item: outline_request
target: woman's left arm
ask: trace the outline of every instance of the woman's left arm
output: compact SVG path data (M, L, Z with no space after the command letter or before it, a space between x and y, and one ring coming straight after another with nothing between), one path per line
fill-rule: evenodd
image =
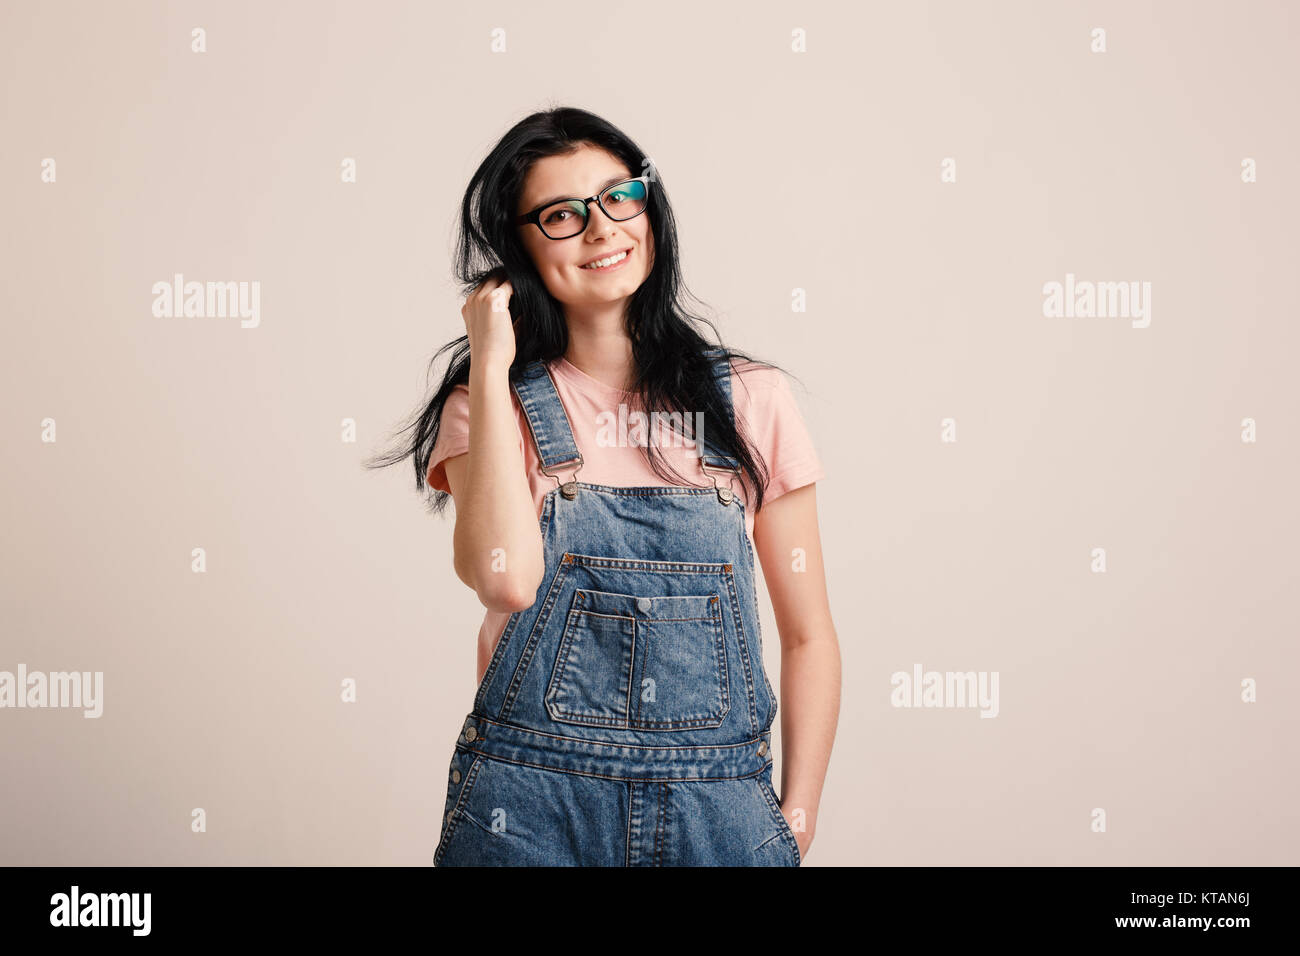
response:
M841 684L841 661L837 636L831 619L819 532L815 483L791 490L760 509L755 518L755 545L773 606L781 645L780 698L782 757L780 801L782 809L795 834L801 854L805 854L814 837L820 799L838 721Z

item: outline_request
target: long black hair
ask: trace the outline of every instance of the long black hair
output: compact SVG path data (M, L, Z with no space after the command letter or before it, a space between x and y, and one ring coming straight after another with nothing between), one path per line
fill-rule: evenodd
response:
M725 414L727 407L706 350L720 347L729 359L780 369L722 345L711 320L691 314L681 305L685 296L700 301L686 290L681 277L675 221L661 175L629 137L601 117L579 108L557 107L527 115L502 137L473 175L463 198L454 271L465 297L488 278L508 278L513 289L508 309L515 324L516 351L508 376L513 384L531 360L549 361L566 354L569 333L562 305L550 295L518 234L514 215L528 170L538 159L574 152L585 144L602 148L625 163L633 175L653 174L647 209L654 241L654 258L649 276L630 298L627 320L635 367L633 393L647 410L682 412L687 423L695 413L703 413L705 432L714 448L736 459L755 490L754 512L760 508L769 478L767 466L740 422ZM428 462L437 439L446 400L458 384L468 385L471 359L467 335L441 346L430 361L430 378L441 354L451 351L450 363L434 396L402 431L411 435L391 452L367 462L367 467L383 467L411 458L418 489L428 492L430 512L442 513L449 494L427 486ZM653 471L670 482L690 484L668 466L652 440L644 446ZM708 325L720 343L715 346L703 339L694 323Z

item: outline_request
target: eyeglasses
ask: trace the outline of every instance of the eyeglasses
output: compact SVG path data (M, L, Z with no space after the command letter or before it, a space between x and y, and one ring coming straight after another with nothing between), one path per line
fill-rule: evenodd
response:
M611 220L626 221L643 213L648 206L649 176L644 176L618 182L607 187L598 194L584 199L571 199L554 202L517 217L516 224L534 223L548 239L556 240L573 237L584 232L590 220L588 205L594 200Z

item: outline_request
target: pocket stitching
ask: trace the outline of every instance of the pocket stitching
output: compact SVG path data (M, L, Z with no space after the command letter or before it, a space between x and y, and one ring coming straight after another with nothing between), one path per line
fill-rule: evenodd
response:
M574 718L569 722L579 722L576 715L571 715L560 708L556 701L572 647L575 641L576 628L571 626L574 616L591 613L574 607L579 595L575 592L561 633L559 650L545 697L546 706L553 719L565 721L566 717ZM594 726L627 727L626 721L621 724L614 723L598 724ZM602 614L597 616L621 620L631 619ZM629 673L629 695L631 690Z
M717 713L669 721L646 721L639 718L633 723L631 696L635 691L633 676L635 672L637 651L636 628L638 619L631 615L619 615L575 606L581 593L594 593L621 598L632 603L640 598L636 595L605 591L592 588L579 588L575 592L566 616L555 663L545 696L545 705L551 717L557 721L585 726L620 729L665 730L690 729L715 729L723 724L730 709L729 683L727 678L725 633L722 622L721 596L716 593L701 595L661 595L661 599L684 598L702 598L714 612L706 617L654 618L653 622L703 622L712 624L709 643L713 651L720 709ZM629 697L621 722L615 717L580 714L565 709L556 702L578 631L574 625L576 615L632 622L633 630L630 667L626 669Z
M720 596L716 594L699 596L715 599L709 604L716 609L711 617L693 618L652 619L656 621L664 620L679 621L704 621L712 623L713 638L711 642L719 688L720 709L716 715L706 715L687 718L683 721L663 722L651 722L639 721L635 726L639 729L662 729L666 724L670 730L679 727L686 729L699 727L711 729L721 726L730 710L729 683L727 679L725 645L725 633L722 626ZM638 697L638 715L640 710L640 701ZM716 719L717 723L711 723Z

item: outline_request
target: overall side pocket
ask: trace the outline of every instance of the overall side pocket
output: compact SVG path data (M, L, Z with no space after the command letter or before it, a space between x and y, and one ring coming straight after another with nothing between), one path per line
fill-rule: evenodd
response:
M780 836L790 851L794 866L799 867L801 863L801 853L794 833L783 813L777 795L767 779L767 771L754 778L779 830Z
M458 747L454 752L448 774L448 786L439 842L435 851L433 865L438 866L445 854L448 846L460 826L466 825L460 813L461 808L467 803L483 768L484 756Z

